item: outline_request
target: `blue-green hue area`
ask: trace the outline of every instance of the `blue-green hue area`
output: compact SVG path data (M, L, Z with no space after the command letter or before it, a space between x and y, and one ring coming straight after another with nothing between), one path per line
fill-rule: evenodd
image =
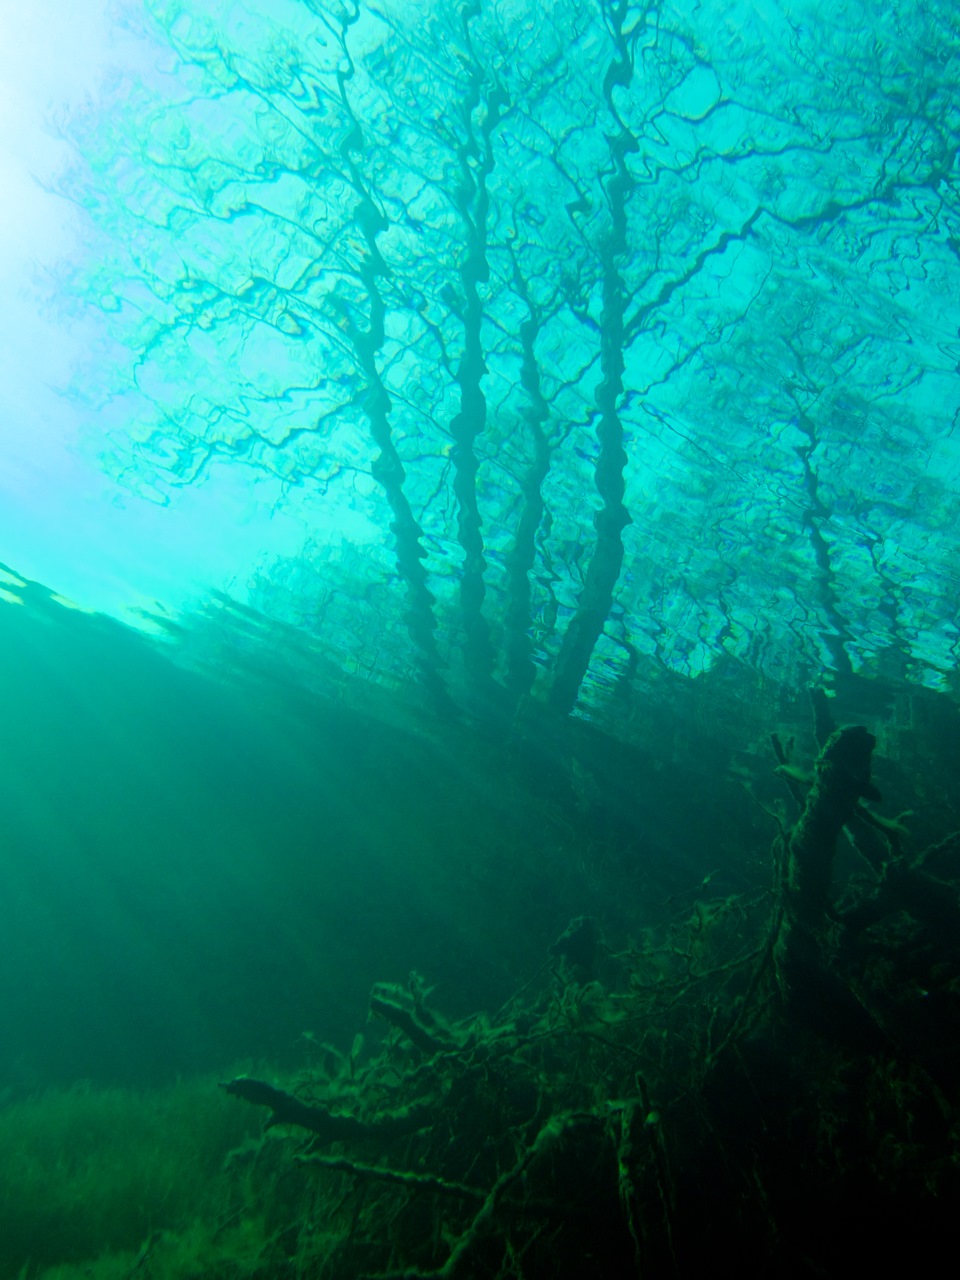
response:
M257 674L228 688L170 664L145 638L108 619L66 609L37 584L20 584L17 606L0 604L0 925L5 951L0 976L0 1098L53 1082L88 1080L143 1084L258 1057L298 1064L311 1050L303 1035L349 1042L371 986L383 974L441 970L466 1007L508 994L513 975L533 962L557 924L583 903L584 876L556 866L548 881L542 868L568 828L569 818L491 776L484 747L448 739L442 747L397 721L315 702L304 689L279 686ZM501 932L501 911L525 922L513 939Z
M960 36L950 3L618 5L603 2L378 4L151 0L144 38L156 42L153 74L124 83L73 130L86 162L66 181L99 232L74 286L111 320L103 360L77 387L99 404L90 444L116 481L175 509L185 489L224 494L208 515L211 542L222 540L220 521L264 520L260 564L233 585L258 610L316 634L335 663L393 685L418 680L438 703L467 688L600 711L614 688L643 687L659 669L695 677L726 655L790 682L817 672L880 674L943 686L956 661L958 410Z
M960 455L960 28L955 3L725 0L648 4L617 0L120 0L122 66L61 128L72 158L57 181L80 219L82 245L55 273L51 308L0 349L0 602L0 1279L53 1280L597 1280L714 1275L720 1258L743 1277L861 1275L870 1241L894 1274L931 1275L953 1247L960 1180L960 855L956 573Z

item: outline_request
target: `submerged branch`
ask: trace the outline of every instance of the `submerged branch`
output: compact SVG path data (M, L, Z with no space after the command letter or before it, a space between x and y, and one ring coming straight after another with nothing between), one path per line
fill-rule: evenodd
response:
M362 1121L353 1116L334 1113L323 1107L306 1103L292 1095L265 1082L247 1077L239 1077L220 1086L227 1093L256 1105L269 1107L271 1111L266 1127L288 1124L303 1128L325 1143L374 1138L391 1138L417 1132L432 1123L435 1117L431 1109L424 1106L396 1112L369 1122Z

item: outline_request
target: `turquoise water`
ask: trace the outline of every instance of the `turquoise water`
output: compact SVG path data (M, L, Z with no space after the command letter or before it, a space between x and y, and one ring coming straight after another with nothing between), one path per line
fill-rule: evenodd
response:
M641 688L661 669L694 677L727 656L786 682L821 672L903 676L934 687L948 686L957 656L954 593L958 306L956 174L958 34L951 5L716 5L492 5L148 4L140 17L156 50L70 127L82 158L62 182L88 216L88 248L70 284L104 319L103 347L73 390L90 401L89 446L118 485L172 509L156 530L174 558L185 528L195 541L197 572L230 573L229 531L235 540L231 593L318 636L333 662L389 683L419 680L436 696L503 685L514 698L532 690L561 709L606 707L614 690Z
M70 206L76 249L45 266L33 296L53 353L10 362L0 485L0 1279L511 1277L698 1276L725 1257L743 1275L845 1275L876 1245L893 1265L923 1274L950 1237L958 1176L960 1017L957 655L960 24L950 4L502 2L149 0L115 10L115 60L83 102L57 108L63 152L53 185Z

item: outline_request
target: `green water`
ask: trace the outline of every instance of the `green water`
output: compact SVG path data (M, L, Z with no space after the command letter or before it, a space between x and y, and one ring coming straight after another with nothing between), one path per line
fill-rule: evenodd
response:
M341 680L335 699L292 681L279 630L271 662L226 656L209 615L171 646L70 608L28 583L0 611L2 673L0 925L3 934L0 1141L3 1272L57 1278L382 1275L396 1255L413 1274L510 1275L516 1249L530 1254L523 1275L691 1274L714 1249L736 1250L747 1275L785 1266L803 1242L798 1275L854 1267L866 1230L905 1263L930 1256L951 1227L955 1169L952 1115L960 1034L955 943L958 864L953 763L960 741L958 711L942 694L854 683L820 709L878 735L869 786L859 772L820 775L869 792L834 843L821 833L810 848L829 866L828 915L808 930L809 894L792 877L818 874L798 855L801 808L821 814L810 785L817 745L810 701L734 669L691 685L680 678L627 744L582 722L533 708L493 724L435 716L357 681ZM276 1126L260 1134L267 1111L243 1099L261 1084L217 1087L239 1075L280 1089ZM864 806L883 819L909 811L890 832L865 825ZM331 1141L328 1114L366 1128ZM290 1097L315 1109L283 1124ZM791 763L779 775L771 732ZM494 1208L476 1216L495 1185Z
M960 25L950 4L491 2L148 0L116 9L125 58L56 120L67 155L54 185L74 212L77 252L41 271L36 306L79 354L54 394L39 350L17 374L36 389L4 409L0 531L0 1280L511 1280L860 1274L877 1251L888 1269L927 1275L951 1243L960 1177L960 863L956 646Z

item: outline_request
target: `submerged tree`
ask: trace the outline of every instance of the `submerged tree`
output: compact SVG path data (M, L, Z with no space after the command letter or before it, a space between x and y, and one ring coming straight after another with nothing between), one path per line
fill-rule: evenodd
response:
M947 319L957 295L955 188L948 182L957 123L951 76L960 38L945 9L904 5L838 19L680 11L622 0L566 0L548 11L472 0L416 6L291 0L239 7L217 0L151 0L149 38L171 55L141 84L120 89L123 111L76 124L89 164L70 184L105 232L100 266L80 272L84 295L115 315L114 335L130 351L129 372L108 389L123 419L102 456L116 476L162 500L231 466L308 529L302 564L271 572L269 609L321 629L330 650L371 670L393 680L415 672L437 706L477 694L511 706L533 689L562 712L636 676L639 658L693 675L727 652L781 676L801 662L859 671L892 646L921 662L944 661L951 644L942 584L911 597L901 583L931 524L949 522L944 487L953 461L935 442L925 473L894 470L929 432L928 390L944 431L958 409Z
M278 1274L294 1254L299 1275L449 1280L459 1277L698 1276L729 1253L746 1274L824 1274L854 1264L865 1233L880 1236L891 1259L933 1258L953 1231L951 1200L958 1188L957 1066L960 1061L957 930L960 839L956 832L922 851L907 852L909 837L897 821L879 816L871 768L875 738L861 726L834 729L826 699L816 695L820 748L811 773L800 769L775 735L777 771L794 809L778 808L766 880L721 897L703 883L684 907L640 930L630 944L614 950L596 920L581 915L555 940L538 971L499 1009L454 1022L444 1019L422 978L374 986L368 1008L383 1034L357 1037L348 1054L325 1045L321 1061L284 1086L242 1076L224 1084L227 1094L267 1110L267 1131L287 1135L282 1143L264 1143L263 1189L280 1200L276 1179L300 1165L299 1199L278 1212L278 1231L257 1260L263 1276ZM857 848L856 872L834 867L841 839Z

